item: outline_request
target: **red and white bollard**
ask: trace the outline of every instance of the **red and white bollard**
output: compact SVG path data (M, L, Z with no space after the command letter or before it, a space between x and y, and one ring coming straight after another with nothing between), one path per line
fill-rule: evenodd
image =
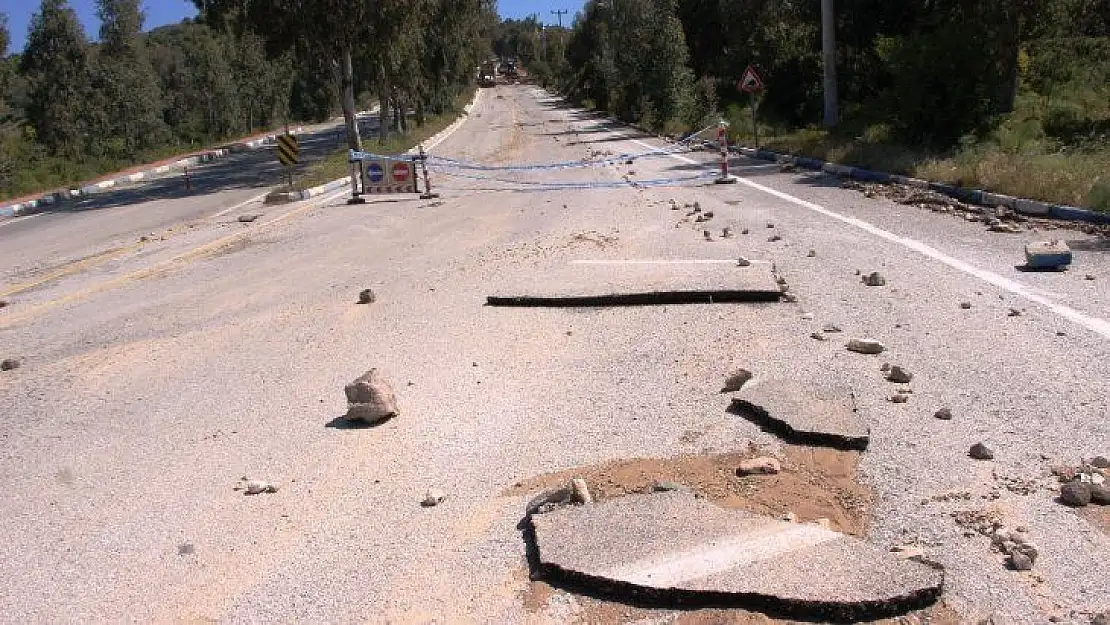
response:
M728 171L728 161L729 157L727 139L727 135L728 123L723 120L718 124L717 135L717 139L721 152L721 176L715 180L715 184L734 184L738 181L735 176L731 176Z

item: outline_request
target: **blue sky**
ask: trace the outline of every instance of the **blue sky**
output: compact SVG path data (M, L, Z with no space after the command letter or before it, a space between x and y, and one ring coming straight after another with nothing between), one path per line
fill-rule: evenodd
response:
M543 2L532 0L498 0L499 12L505 17L519 18L536 13L544 23L557 24L557 16L552 14L551 10L568 10L567 14L563 15L563 25L569 25L573 19L574 14L582 8L585 0L554 0ZM8 14L11 39L10 52L21 51L25 45L28 27L32 14L38 10L39 0L0 0L0 13ZM197 14L192 0L144 0L147 29L170 23L175 23L186 17L193 17ZM88 37L94 39L99 29L99 21L96 16L95 0L70 0L70 5L75 8L83 23Z

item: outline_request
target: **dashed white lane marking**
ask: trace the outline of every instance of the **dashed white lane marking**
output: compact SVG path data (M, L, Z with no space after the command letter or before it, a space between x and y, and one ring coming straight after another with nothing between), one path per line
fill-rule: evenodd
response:
M1084 327L1110 340L1110 321L1085 314L1072 308L1055 302L1037 293L1030 287L990 271L979 268L944 253L922 242L895 234L860 219L840 214L819 205L768 187L744 178L738 178L739 183L868 232L873 235L905 247L1030 301L1041 305L1058 315ZM708 169L716 169L682 155L667 153L673 158L688 164L701 165ZM653 150L662 151L657 147L636 139L626 139L631 142Z
M633 265L640 264L655 265L678 264L737 264L737 259L655 259L633 260L596 260L587 259L571 261L571 264L592 265ZM770 261L751 260L752 264L771 264Z
M240 203L220 211L210 216L213 218L220 217L231 212L242 208L246 206L264 199L269 192L265 192L263 193L248 199Z
M656 587L672 587L697 579L701 579L752 563L776 558L842 538L841 534L817 526L801 524L776 524L770 527L737 536L715 538L710 542L684 551L654 556L622 566L606 573L603 577L641 585L648 585Z
M37 214L28 215L17 217L11 218L7 220L0 222L0 227L2 227L37 217L46 213L35 213Z

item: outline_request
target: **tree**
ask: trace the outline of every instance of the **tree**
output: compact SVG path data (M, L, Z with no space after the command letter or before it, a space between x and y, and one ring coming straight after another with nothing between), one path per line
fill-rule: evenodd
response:
M98 0L98 13L102 23L100 31L101 46L96 57L92 82L93 126L89 139L91 153L112 156L116 158L133 159L143 150L163 144L169 135L162 118L163 106L161 89L141 36L143 19L138 0Z
M51 154L75 158L80 156L88 124L83 110L89 73L85 36L75 13L64 0L42 0L40 10L32 17L27 45L22 57L20 70L29 82L27 117L35 131L35 140L43 145Z

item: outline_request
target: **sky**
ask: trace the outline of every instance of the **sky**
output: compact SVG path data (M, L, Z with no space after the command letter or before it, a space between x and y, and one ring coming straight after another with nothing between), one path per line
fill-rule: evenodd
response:
M556 10L568 10L562 17L564 26L569 26L575 14L584 4L584 0L552 0L544 2L533 0L498 0L499 13L504 17L520 18L537 13L543 23L558 24L558 17L550 12ZM22 51L26 42L28 27L32 14L38 10L39 4L38 0L0 0L0 12L8 15L11 38L10 52ZM180 22L183 18L196 16L195 6L191 0L145 0L143 4L146 17L145 29L149 29L167 24ZM70 5L77 11L89 39L95 39L99 28L95 0L70 0Z

